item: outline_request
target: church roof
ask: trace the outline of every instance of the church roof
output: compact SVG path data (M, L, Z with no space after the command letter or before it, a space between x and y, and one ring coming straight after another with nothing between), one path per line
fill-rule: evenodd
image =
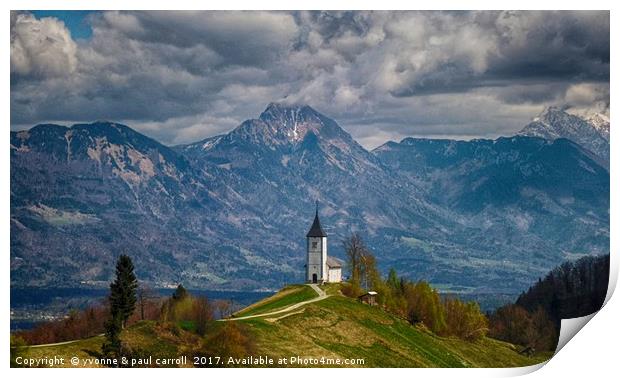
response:
M330 256L328 256L327 259L327 266L330 268L340 268L342 267L342 263L340 260Z
M321 226L318 214L318 205L317 203L317 207L314 220L310 230L309 231L306 236L309 237L327 237L327 235L323 230Z

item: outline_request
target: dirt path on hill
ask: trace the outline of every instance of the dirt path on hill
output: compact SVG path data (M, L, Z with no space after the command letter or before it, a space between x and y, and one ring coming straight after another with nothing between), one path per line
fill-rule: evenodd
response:
M87 338L83 339L79 339L61 342L55 343L46 344L30 345L24 346L24 348L34 348L47 347L64 345L73 343L85 340L94 337L104 336L104 334L100 334Z
M233 318L220 319L217 321L232 321L248 319L260 317L270 316L285 313L297 309L307 304L308 304L320 301L329 297L317 284L306 284L309 286L318 294L318 297L308 300L297 303L276 311L265 313L245 316Z

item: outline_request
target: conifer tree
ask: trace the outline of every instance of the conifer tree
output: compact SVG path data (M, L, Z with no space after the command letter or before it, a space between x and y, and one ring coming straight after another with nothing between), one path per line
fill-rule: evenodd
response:
M106 341L102 344L102 351L104 356L109 358L113 358L117 361L121 358L122 354L122 345L120 335L122 328L122 323L120 319L119 315L113 316L105 323L105 337ZM118 367L118 363L117 365L112 364L111 366Z
M110 304L110 317L105 325L105 336L106 340L102 347L103 354L108 357L112 357L118 359L122 354L122 345L120 337L121 332L124 327L127 320L133 312L135 308L137 299L136 292L138 285L137 279L134 273L134 266L129 256L123 254L117 259L116 270L116 277L110 286L110 294L109 298Z
M136 292L138 285L137 279L134 273L134 267L130 257L123 254L118 259L116 267L116 277L114 281L110 286L110 302L111 318L120 322L121 328L124 328L127 320L135 310L137 299Z

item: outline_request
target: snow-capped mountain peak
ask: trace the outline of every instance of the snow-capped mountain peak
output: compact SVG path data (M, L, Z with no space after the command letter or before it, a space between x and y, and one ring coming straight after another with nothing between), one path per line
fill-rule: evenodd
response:
M232 143L243 140L257 146L267 147L272 149L293 148L309 143L309 139L316 139L320 144L339 145L350 145L357 144L349 134L345 131L333 120L323 115L307 105L291 105L280 103L270 103L257 119L248 119L221 139L218 143Z
M604 114L600 113L594 113L585 119L609 141L610 127L610 120L608 116Z
M282 142L289 142L296 143L303 140L308 132L311 131L315 134L320 134L320 130L324 125L321 114L317 112L308 105L291 105L280 103L270 103L264 111L260 115L258 119L268 125L274 136Z
M588 118L573 114L557 107L549 107L544 110L519 132L519 135L537 137L552 140L560 138L565 138L579 144L594 153L605 161L609 161L609 120L605 115L597 113Z

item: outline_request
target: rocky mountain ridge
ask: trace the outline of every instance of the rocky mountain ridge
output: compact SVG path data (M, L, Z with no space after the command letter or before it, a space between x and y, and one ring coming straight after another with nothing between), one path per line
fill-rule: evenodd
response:
M334 121L308 106L271 105L256 119L245 121L231 132L188 145L169 148L125 126L103 122L71 126L39 125L27 131L11 132L11 285L104 285L113 272L106 262L122 251L133 254L140 274L156 286L171 286L179 282L195 287L242 289L269 289L302 279L305 235L312 220L315 199L320 201L321 220L329 236L330 254L343 257L340 241L351 232L361 232L377 256L381 268L395 267L402 275L429 280L442 289L460 292L518 292L560 261L585 254L609 253L609 174L586 149L563 138L551 140L522 136L494 140L455 141L406 139L399 143L392 142L368 152Z

